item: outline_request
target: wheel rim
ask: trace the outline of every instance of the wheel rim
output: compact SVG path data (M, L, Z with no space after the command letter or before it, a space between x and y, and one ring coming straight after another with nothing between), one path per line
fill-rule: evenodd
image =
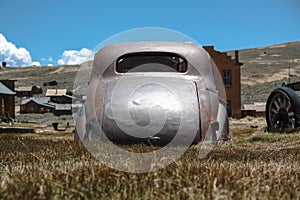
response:
M292 131L295 127L295 114L294 109L291 103L290 99L285 93L281 92L276 92L271 99L268 110L270 126L277 131L282 132L288 132Z

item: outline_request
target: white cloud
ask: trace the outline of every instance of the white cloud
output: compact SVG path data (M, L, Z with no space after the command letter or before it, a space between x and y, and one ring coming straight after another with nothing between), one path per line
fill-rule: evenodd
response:
M49 64L46 66L53 66L53 64Z
M86 48L84 48L79 51L75 50L66 50L64 51L62 56L61 59L58 60L58 64L61 65L65 65L80 64L86 61L91 54L92 52L93 51Z
M18 67L27 66L41 66L41 63L37 61L32 61L32 58L29 51L26 49L22 47L17 47L14 43L7 41L7 40L4 35L0 33L0 63L4 60L7 64L7 66L14 66ZM64 65L81 64L81 63L86 61L90 57L93 51L86 48L84 48L79 51L75 50L65 50L62 55L58 62L59 65ZM53 66L52 61L53 63L53 59L50 55L48 58L42 58L41 60L44 64L44 62L48 62L50 64L47 66Z
M34 63L33 61L31 65L34 66L41 66L41 63L37 61L34 61Z
M32 62L32 59L29 51L22 47L16 47L16 45L6 40L5 36L4 35L0 33L0 60L2 63L4 60L7 64L7 66L30 66L39 64L40 66L40 63L36 62Z

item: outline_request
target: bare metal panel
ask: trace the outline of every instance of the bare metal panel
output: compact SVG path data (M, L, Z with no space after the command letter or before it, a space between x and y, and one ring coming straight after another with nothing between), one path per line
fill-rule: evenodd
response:
M199 109L196 86L193 81L179 80L170 80L159 77L155 78L143 77L131 77L120 82L115 82L109 83L106 91L104 103L102 128L107 137L112 140L135 141L142 141L152 137L159 138L161 143L166 143L172 140L178 132L179 127L182 123L184 131L180 137L182 141L192 135L200 134L199 128Z

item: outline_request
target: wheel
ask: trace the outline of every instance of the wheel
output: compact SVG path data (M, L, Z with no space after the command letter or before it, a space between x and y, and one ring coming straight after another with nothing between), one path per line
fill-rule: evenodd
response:
M295 130L295 128L299 127L300 119L300 101L296 93L291 88L285 87L281 87L274 90L273 91L268 98L266 106L266 119L269 131L280 132L291 132Z

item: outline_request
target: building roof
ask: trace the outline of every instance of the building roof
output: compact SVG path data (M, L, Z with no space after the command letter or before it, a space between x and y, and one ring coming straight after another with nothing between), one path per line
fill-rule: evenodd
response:
M3 84L0 82L0 94L15 95L16 93L12 91Z
M193 63L192 65L197 68L201 69L200 72L202 74L209 74L211 71L210 59L207 52L199 45L187 42L179 42L157 41L145 41L141 42L132 42L113 44L106 46L102 48L95 54L93 64L93 73L103 74L103 73L107 66L112 66L112 63L122 56L125 55L139 53L137 54L144 53L153 53L157 52L162 53L170 53L179 55L184 58L185 58L188 63Z
M79 104L81 103L77 104L72 104L72 108L74 109L75 108L79 108L83 106L83 104Z
M62 96L67 94L67 89L47 89L45 97L46 96Z
M41 86L33 85L32 88L36 88L41 89Z
M55 108L55 104L51 102L49 97L41 97L37 98L33 98L22 100L21 105L24 105L30 102L31 101L35 102L37 104L53 108Z
M239 51L235 51L235 56L233 59L232 56L228 55L227 52L221 52L214 49L214 46L203 46L203 47L210 55L215 62L217 61L215 59L220 56L223 57L225 57L228 61L229 62L230 62L235 65L240 66L241 66L243 65L244 64L239 61L238 52ZM218 67L218 63L216 63L217 65Z
M77 99L73 96L69 95L62 95L64 96L71 99Z
M28 91L29 93L32 89L32 86L24 86L16 88L16 91L22 92L21 91L23 92Z
M72 104L56 104L55 110L71 110L72 108Z

